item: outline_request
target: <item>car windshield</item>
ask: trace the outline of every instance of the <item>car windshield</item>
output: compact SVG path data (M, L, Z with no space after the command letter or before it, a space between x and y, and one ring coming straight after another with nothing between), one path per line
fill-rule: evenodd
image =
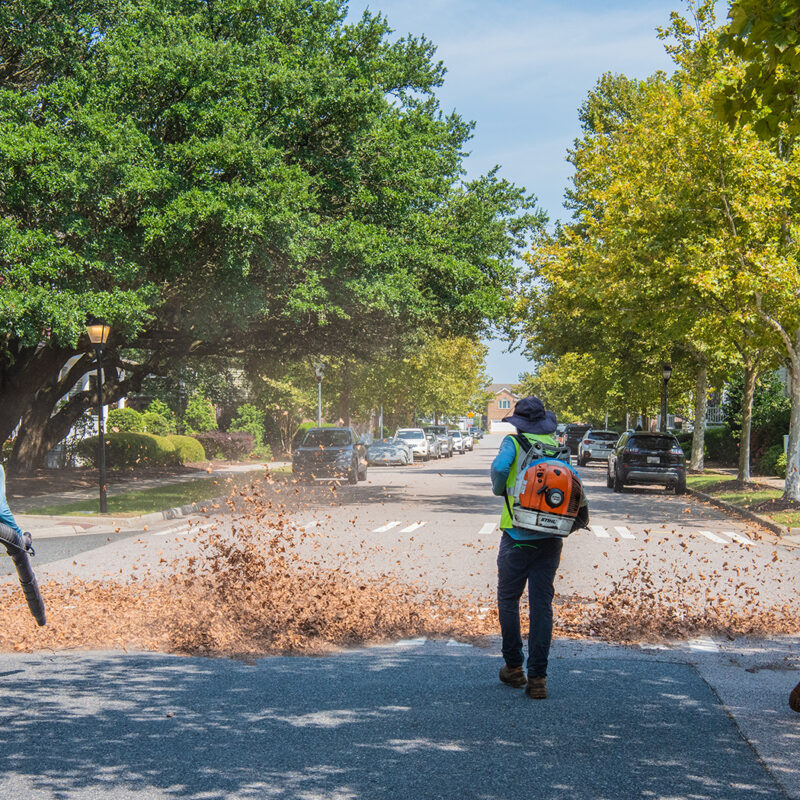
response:
M455 438L460 438L461 436L461 432L459 431L454 431L450 434Z
M678 445L677 440L671 437L651 435L645 435L643 436L632 436L628 441L626 445L629 450L634 450L667 451Z
M303 441L303 447L340 447L350 445L352 442L350 431L333 429L329 430L310 430Z
M398 431L397 438L408 440L421 440L425 438L425 436L422 432L416 431Z
M586 438L595 440L608 441L616 441L619 437L618 433L606 431L590 431L586 434Z

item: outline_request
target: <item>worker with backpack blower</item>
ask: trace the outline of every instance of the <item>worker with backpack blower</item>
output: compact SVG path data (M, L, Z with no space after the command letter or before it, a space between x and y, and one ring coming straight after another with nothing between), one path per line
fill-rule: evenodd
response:
M574 530L588 526L588 507L578 473L570 466L570 450L559 446L553 436L557 425L554 413L546 410L540 398L529 396L518 401L512 414L502 420L516 426L517 433L505 437L491 467L492 493L504 497L500 526L502 533L497 561L498 571L497 603L502 639L502 654L506 662L500 671L500 681L515 688L525 687L527 697L544 700L547 696L546 678L553 623L554 578L559 565L564 537ZM527 677L523 669L524 657L520 621L519 602L527 583L529 592L530 622L528 645Z

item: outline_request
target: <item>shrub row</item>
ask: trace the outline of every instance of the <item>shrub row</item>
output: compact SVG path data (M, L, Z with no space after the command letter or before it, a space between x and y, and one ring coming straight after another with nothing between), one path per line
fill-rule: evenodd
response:
M236 461L243 459L250 455L253 451L255 443L255 437L250 433L241 432L227 433L216 431L210 431L195 434L195 438L201 443L205 451L210 457Z
M734 464L737 462L739 450L738 443L727 426L713 426L708 428L705 433L705 441L706 449L709 459L722 463Z
M114 433L130 432L135 433L148 433L160 436L167 436L176 432L176 423L168 408L166 414L150 409L144 412L140 412L132 408L114 408L108 411L107 420L107 431Z
M107 465L112 468L129 468L141 465L152 466L171 466L205 460L205 453L201 443L191 437L174 435L168 436L157 436L152 434L129 432L112 433L105 435L105 452ZM78 453L92 465L96 465L98 445L98 436L93 436L84 440L78 447Z

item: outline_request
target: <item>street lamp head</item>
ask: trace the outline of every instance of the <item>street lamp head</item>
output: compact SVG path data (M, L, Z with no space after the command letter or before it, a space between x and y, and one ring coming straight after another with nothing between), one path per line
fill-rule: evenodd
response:
M92 344L96 347L105 345L108 339L110 332L110 326L103 319L91 318L87 323L86 327L87 333Z
M664 363L662 366L662 372L664 381L669 381L671 377L672 372L672 368L670 364Z

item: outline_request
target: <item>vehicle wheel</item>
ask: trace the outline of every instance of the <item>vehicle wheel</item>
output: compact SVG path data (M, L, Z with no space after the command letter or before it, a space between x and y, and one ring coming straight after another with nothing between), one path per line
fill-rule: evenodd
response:
M586 466L588 460L583 457L579 456L577 461L578 465L582 467Z
M358 481L358 468L357 463L353 463L348 473L347 478L349 484L356 484Z
M686 493L686 479L684 478L678 481L675 486L675 495L681 495Z
M620 478L618 472L615 470L613 478L613 491L617 493L622 492L624 487L624 482Z
M614 485L612 475L607 471L607 488L612 489Z

